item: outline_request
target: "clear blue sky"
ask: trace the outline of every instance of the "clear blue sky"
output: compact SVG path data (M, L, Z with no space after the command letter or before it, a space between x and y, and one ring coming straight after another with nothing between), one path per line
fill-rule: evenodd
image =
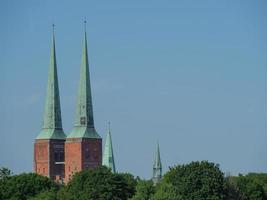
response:
M87 20L92 92L96 129L104 139L109 120L111 124L116 165L119 171L126 171L147 179L151 176L153 160L157 139L160 143L162 160L165 171L171 166L197 160L207 160L219 163L223 171L232 173L267 172L267 4L265 0L246 1L242 0L168 1L75 1L31 0L27 1L4 0L0 1L0 92L0 165L8 167L16 173L32 171L33 162L33 143L42 126L51 39L52 23L56 23L56 44L62 113L64 130L68 134L73 126L81 56L84 16Z

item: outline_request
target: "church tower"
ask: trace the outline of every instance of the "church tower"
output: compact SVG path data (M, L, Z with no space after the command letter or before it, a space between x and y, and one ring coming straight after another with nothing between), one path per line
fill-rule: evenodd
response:
M111 135L110 126L110 122L109 125L108 132L105 143L104 152L102 163L102 165L106 166L111 169L112 172L115 173L116 173L115 162L114 160L113 149Z
M76 112L75 124L73 129L66 139L65 146L65 182L69 181L74 173L82 170L88 168L93 168L101 165L102 157L102 140L96 131L94 125L93 111L91 91L90 78L87 47L87 43L86 30L85 30L83 42L83 48L81 65L80 72L80 78L77 101Z
M162 165L160 157L160 150L159 145L157 142L157 147L156 151L155 158L153 166L153 175L152 180L154 184L156 184L160 182L162 178Z
M62 128L61 112L58 82L57 71L56 56L55 47L54 24L53 26L52 45L51 50L50 63L49 68L47 88L46 95L45 108L43 122L43 126L38 136L36 137L34 145L34 169L35 173L49 177L55 180L62 180L64 177L64 143L66 137Z

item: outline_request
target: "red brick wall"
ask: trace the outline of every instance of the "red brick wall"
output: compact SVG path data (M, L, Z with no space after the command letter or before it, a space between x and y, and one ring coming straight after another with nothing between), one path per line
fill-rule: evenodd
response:
M91 139L87 138L81 139L82 138L72 139L71 138L66 140L66 144L64 140L36 140L34 146L34 171L38 174L50 177L54 180L61 178L65 178L66 183L70 180L73 174L82 170L82 169L93 168L102 165L102 139ZM64 153L64 157L63 161L65 164L57 162L56 158L59 152Z
M49 141L47 140L36 140L35 144L34 145L34 169L35 173L45 176L49 177L49 155Z
M93 168L101 165L102 163L102 140L100 139L84 139L82 143L82 169Z
M66 143L65 144L65 182L67 183L71 178L73 174L74 173L80 171L81 171L81 148L82 150L81 143L81 139L67 139Z
M54 180L56 179L56 175L57 176L64 179L64 140L36 140L34 146L34 169L35 173L52 178ZM59 152L63 153L63 158L62 163L56 163L55 153L59 153Z
M81 171L83 169L89 168L93 168L101 165L102 161L102 139L97 139L81 138L73 139L69 138L71 139L67 139L67 141L65 144L65 182L67 183L71 178L74 173L77 172Z

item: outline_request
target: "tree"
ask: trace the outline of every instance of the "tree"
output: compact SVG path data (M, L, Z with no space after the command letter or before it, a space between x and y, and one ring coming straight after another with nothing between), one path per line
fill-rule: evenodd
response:
M3 167L1 168L0 169L0 180L6 179L10 177L12 173L10 172L12 171L7 168Z
M52 190L50 191L45 191L40 193L35 196L28 199L26 200L57 200L57 192L56 190Z
M0 200L4 199L4 194L6 190L6 182L10 177L12 173L11 172L8 168L2 167L0 169Z
M182 200L182 198L181 196L176 194L174 187L171 184L163 182L156 187L156 191L152 198L150 199L153 200Z
M225 200L245 200L246 198L243 192L241 192L237 185L236 181L236 177L230 176L229 176L225 178Z
M192 162L186 165L179 165L170 169L164 177L164 183L169 184L174 188L171 190L175 191L177 197L188 200L222 200L224 195L224 180L223 173L220 171L219 166L207 161L203 161L199 162Z
M135 194L136 190L137 181L135 180L134 176L128 173L117 173L119 174L114 174L124 180L123 183L127 183L125 184L120 185L122 186L121 188L125 197L122 197L128 199L132 197Z
M103 200L101 199L110 200L127 200L132 195L132 191L134 191L134 184L130 184L130 175L112 173L111 170L103 166L97 168L84 170L75 174L72 179L64 189L59 196L67 200Z
M150 179L149 181L143 180L139 180L137 183L136 189L136 193L131 200L148 200L152 197L155 192L155 188L152 181Z
M258 180L252 177L248 176L239 175L236 179L236 182L237 186L241 192L242 192L245 197L244 199L247 200L266 200L267 198L264 191L263 184Z
M7 179L4 183L0 185L0 197L5 200L9 199L16 200L25 200L38 194L41 192L48 191L52 189L57 189L57 187L55 183L50 179L46 177L38 175L34 173L23 173L23 174L12 176Z
M248 178L253 179L259 183L261 185L262 185L263 188L265 193L265 196L267 196L267 173L250 173L246 175Z

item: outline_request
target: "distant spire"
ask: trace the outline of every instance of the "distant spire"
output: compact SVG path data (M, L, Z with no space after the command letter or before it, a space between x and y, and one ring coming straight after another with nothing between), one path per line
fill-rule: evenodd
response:
M159 183L162 177L162 165L160 156L160 152L159 143L157 143L157 147L156 151L155 158L153 166L153 178L152 178L155 185L156 183L157 185L158 181Z
M78 95L76 109L76 113L75 124L74 128L68 137L69 138L100 138L100 137L95 130L94 123L93 113L92 98L91 92L90 77L89 66L88 57L87 42L86 29L85 27L84 34L83 45L82 58L80 70L80 78L78 91ZM84 25L86 26L86 21L84 21Z
M110 121L108 124L108 133L106 139L104 150L103 160L102 161L102 165L106 166L111 169L111 170L114 174L116 172L115 165L114 157L113 153L113 149L111 136L110 125Z
M43 127L40 133L37 137L36 139L65 139L65 135L62 128L61 112L60 103L59 89L58 84L57 70L56 55L55 46L55 42L54 23L52 26L53 31L52 34L52 42L50 60L48 78L46 97L45 108L43 123Z

